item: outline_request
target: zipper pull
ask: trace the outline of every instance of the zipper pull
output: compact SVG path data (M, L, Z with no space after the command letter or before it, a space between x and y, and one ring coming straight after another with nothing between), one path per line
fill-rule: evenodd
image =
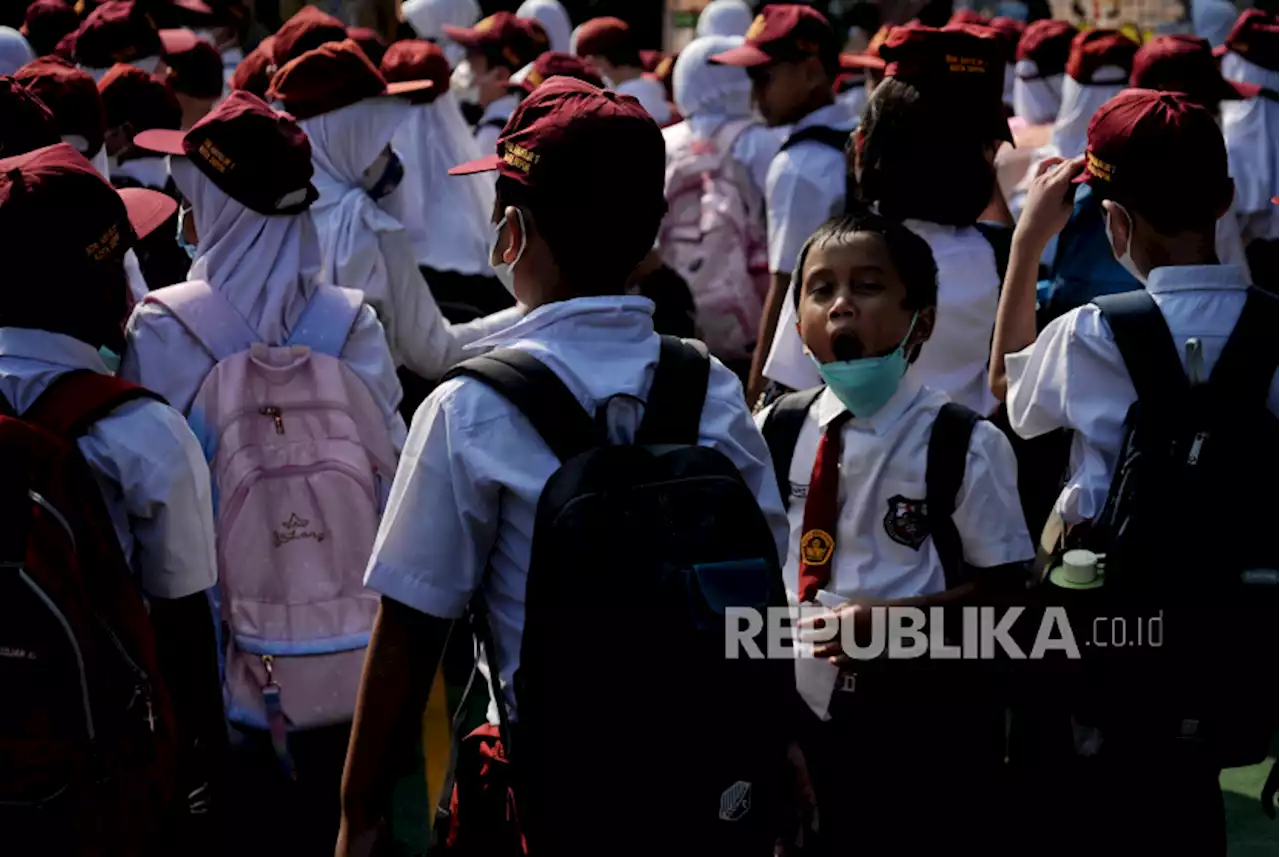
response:
M285 431L282 420L282 412L279 407L269 406L265 406L260 409L261 414L270 418L274 421L276 432L279 436L285 434Z
M1198 386L1204 382L1202 341L1198 338L1190 338L1185 343L1187 372L1191 386Z
M156 719L154 713L153 703L149 695L145 700L146 708L146 719L151 733L155 733L156 729Z
M1204 443L1208 436L1208 432L1202 431L1195 435L1188 454L1187 461L1187 465L1197 465L1201 450Z

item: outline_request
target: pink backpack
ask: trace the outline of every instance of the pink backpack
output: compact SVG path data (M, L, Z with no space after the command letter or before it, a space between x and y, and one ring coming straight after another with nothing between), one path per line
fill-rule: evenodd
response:
M669 155L664 193L669 207L658 237L663 261L687 281L696 306L696 323L700 336L715 356L727 361L749 358L754 350L760 318L769 283L767 250L762 199L745 168L731 157L731 149L740 135L755 123L749 119L724 123L709 139L687 135Z
M145 300L164 306L217 361L194 400L187 419L205 443L215 488L217 549L222 621L227 629L224 689L231 720L270 730L282 751L286 725L300 730L351 720L366 648L378 605L377 596L362 585L379 520L380 499L395 470L395 452L381 411L363 381L338 358L363 301L363 293L329 286L319 287L285 345L263 344L237 311L207 284L198 280L151 292Z

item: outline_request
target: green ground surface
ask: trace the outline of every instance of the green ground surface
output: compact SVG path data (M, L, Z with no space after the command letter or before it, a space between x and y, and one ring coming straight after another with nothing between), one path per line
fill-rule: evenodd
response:
M1269 759L1265 764L1243 768L1229 769L1223 772L1221 779L1225 805L1230 857L1275 857L1280 843L1277 833L1277 821L1266 816L1261 809L1259 797L1264 782L1274 760Z

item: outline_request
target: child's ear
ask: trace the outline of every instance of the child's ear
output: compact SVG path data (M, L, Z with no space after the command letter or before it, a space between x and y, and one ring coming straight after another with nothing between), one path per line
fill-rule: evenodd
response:
M930 338L936 321L936 306L929 306L919 311L913 329L907 340L907 346L905 350L909 356L909 361L913 363L918 356L920 347Z

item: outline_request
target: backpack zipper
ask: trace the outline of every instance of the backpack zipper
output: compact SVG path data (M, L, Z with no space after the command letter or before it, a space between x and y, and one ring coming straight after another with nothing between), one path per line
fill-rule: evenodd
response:
M259 413L273 420L275 425L276 432L279 436L285 434L285 431L282 419L282 412L281 408L274 406L264 406L259 409Z
M32 591L45 607L58 621L73 651L79 676L81 695L81 701L88 739L91 743L96 740L96 732L90 699L85 663L80 645L65 615L44 590L29 576L24 568L18 567L17 572L20 580Z
M1195 435L1189 450L1187 461L1187 465L1196 465L1199 460L1201 450L1204 443L1208 436L1208 431L1201 431Z
M146 719L150 733L154 733L156 729L156 724L151 683L148 675L129 654L120 640L107 624L100 616L95 616L106 635L110 640L122 659L134 674L136 683L133 694L125 710L132 710L138 697L142 695L146 708Z

